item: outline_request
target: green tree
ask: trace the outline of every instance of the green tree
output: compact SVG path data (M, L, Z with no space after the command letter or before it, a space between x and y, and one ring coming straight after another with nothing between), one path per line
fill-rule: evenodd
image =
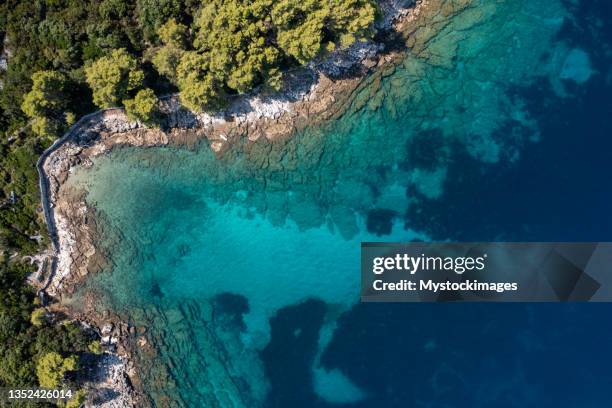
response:
M84 404L86 400L86 392L83 390L78 390L73 396L71 399L66 402L65 408L78 408L82 406L82 404Z
M279 91L282 87L283 83L283 79L282 72L277 68L273 68L268 71L266 81L266 85L270 88L274 90Z
M34 133L40 136L52 139L58 136L61 132L62 127L59 122L50 118L46 117L34 117L31 123L31 127Z
M159 37L162 43L166 45L170 45L175 46L179 48L184 49L186 45L188 34L187 27L183 24L179 23L174 19L169 19L168 21L159 27L158 32Z
M172 83L176 83L176 70L182 56L186 49L187 41L187 27L178 23L173 18L160 27L158 34L160 39L164 45L155 51L152 60L154 66L158 72L168 78Z
M157 72L166 77L171 83L176 84L177 79L176 76L176 71L184 52L183 50L172 46L164 46L155 51L151 61Z
M193 111L198 111L208 108L216 108L222 105L223 99L222 83L209 71L209 56L190 51L184 53L177 68L177 80L179 88L181 91L180 96L182 104Z
M158 100L152 89L147 88L139 91L133 99L128 99L124 101L126 113L130 119L140 121L144 123L153 123L157 112Z
M270 40L272 33L272 26L269 15L271 0L248 1L244 0L213 0L202 7L195 22L196 32L194 43L196 49L207 56L209 61L209 70L217 81L238 92L246 92L265 80L267 71L278 65L280 54Z
M66 112L64 116L65 117L65 121L67 126L72 126L75 122L76 124L76 115L72 112Z
M64 112L66 105L66 97L64 91L65 83L65 79L64 75L56 71L38 71L32 75L32 88L24 97L21 107L24 113L32 119L32 130L37 134L44 137L52 137L56 136L66 124Z
M369 38L374 35L373 24L378 16L379 12L376 2L372 0L336 0L331 3L331 14L329 20L329 27L332 34L332 39L342 47L346 47L357 41Z
M101 344L99 340L95 340L88 344L88 350L92 353L97 355L101 355L103 352L103 350Z
M49 352L42 356L38 361L36 368L36 373L41 387L50 388L58 388L67 371L73 371L77 369L77 360L76 356L71 356L64 359L58 352Z
M33 310L31 314L30 321L34 326L42 326L46 321L46 311L44 308L40 307Z
M93 92L93 100L96 105L103 108L117 106L120 102L128 97L130 91L134 90L142 86L144 78L144 73L138 66L137 60L124 49L116 49L108 56L102 57L85 68L86 80Z
M142 29L144 38L150 42L156 41L159 28L169 19L173 19L179 17L181 13L182 1L178 0L136 0L136 11L138 18L138 23Z
M345 47L358 40L372 36L373 24L377 16L377 6L373 0L338 0L327 2L316 0L281 0L274 3L271 13L273 23L278 29L277 40L280 47L303 65L314 58L323 51L333 49L338 45Z
M323 2L316 0L280 0L273 5L272 12L272 20L274 24L278 29L277 40L280 47L289 55L293 57L299 62L303 64L311 60L321 52L323 45L323 30L325 27L326 20L330 13L330 7L328 2Z

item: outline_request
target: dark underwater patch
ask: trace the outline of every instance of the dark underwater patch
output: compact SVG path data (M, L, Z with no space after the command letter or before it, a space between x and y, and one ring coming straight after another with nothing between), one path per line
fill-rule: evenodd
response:
M271 390L266 400L266 407L313 407L317 399L313 391L312 367L317 350L319 333L327 308L323 302L315 300L309 300L298 305L283 308L270 320L271 330L271 339L269 343L260 354L264 364L266 375L271 385Z
M393 222L394 217L396 216L396 212L391 210L385 209L373 209L368 212L367 217L367 228L368 232L372 233L378 235L376 236L388 235L392 232Z

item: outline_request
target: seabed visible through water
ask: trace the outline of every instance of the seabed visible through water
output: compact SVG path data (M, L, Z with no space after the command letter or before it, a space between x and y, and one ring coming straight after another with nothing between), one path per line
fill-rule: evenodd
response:
M476 1L453 17L424 49L409 54L392 72L372 76L355 96L350 109L337 121L306 129L282 144L259 142L245 151L238 145L227 159L218 160L204 143L193 149L120 147L72 175L67 182L87 191L87 202L95 207L103 229L99 244L112 256L109 268L92 276L71 303L91 289L102 294L101 307L117 310L136 326L146 326L158 355L140 354L146 391L158 405L171 400L170 406L406 406L552 406L568 397L559 387L560 372L532 368L534 364L551 369L564 366L560 359L594 358L595 340L582 338L584 326L597 323L601 308L582 319L572 307L533 306L425 305L358 305L360 241L582 239L556 235L555 222L546 214L564 214L561 203L529 203L525 196L558 198L559 181L546 182L542 174L563 177L569 188L575 179L554 163L581 136L594 146L593 159L563 163L591 175L583 166L605 164L611 143L600 138L602 129L573 135L571 125L560 126L553 118L578 114L575 105L609 92L610 35L586 42L609 27L603 16L576 14L579 6L558 0ZM572 406L596 406L605 393L591 392L590 383L610 384L612 376L602 368L612 357L606 353L589 379L572 372L576 394L585 397ZM609 98L590 111L593 120L610 113ZM515 209L533 205L545 225ZM610 194L590 185L596 179L581 184L582 194ZM577 340L588 347L574 356L567 356ZM602 239L612 225L609 215L601 221ZM599 327L600 340L612 340L612 331ZM591 48L605 37L608 53ZM553 376L531 384L532 373Z

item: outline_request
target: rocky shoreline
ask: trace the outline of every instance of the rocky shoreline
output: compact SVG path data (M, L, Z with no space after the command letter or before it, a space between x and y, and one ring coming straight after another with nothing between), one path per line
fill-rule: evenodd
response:
M163 98L159 105L162 117L159 128L147 128L141 123L130 121L121 109L107 109L85 116L41 156L37 165L39 173L42 205L53 247L46 263L46 270L36 275L42 299L51 298L50 310L61 311L86 324L97 328L106 347L105 361L91 388L103 389L116 398L98 399L94 406L115 407L147 405L133 361L133 347L147 348L146 327L130 327L122 317L111 312L94 310L94 299L86 300L79 313L61 302L83 282L87 275L103 268L106 257L95 244L99 233L95 209L86 205L84 193L66 185L69 174L76 166L90 166L94 157L107 153L115 147L127 145L145 147L173 145L192 146L205 140L219 158L237 142L254 143L261 140L273 142L287 138L304 127L330 120L342 114L350 105L352 96L372 74L384 75L385 70L404 58L406 52L421 53L427 43L452 15L469 4L470 0L459 1L441 0L404 1L386 0L382 2L383 15L381 30L386 30L380 40L360 43L287 75L285 91L278 94L253 93L236 97L223 112L194 114L182 109L176 95Z

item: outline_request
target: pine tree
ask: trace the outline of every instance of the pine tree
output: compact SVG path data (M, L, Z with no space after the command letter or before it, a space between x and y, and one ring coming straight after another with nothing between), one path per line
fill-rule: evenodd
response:
M85 68L86 80L93 92L93 100L96 105L102 108L106 108L119 105L120 102L129 96L129 92L142 86L144 78L144 73L138 66L137 60L124 49L121 48L113 51L109 56L102 57L97 60Z

